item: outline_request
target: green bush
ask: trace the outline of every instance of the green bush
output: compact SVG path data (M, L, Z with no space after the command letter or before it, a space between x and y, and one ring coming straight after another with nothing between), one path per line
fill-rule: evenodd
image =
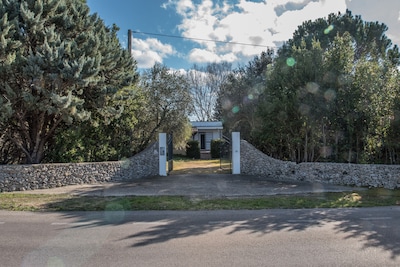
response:
M211 140L211 157L214 158L220 158L221 146L223 145L224 141L220 139L214 139L216 140Z
M192 141L188 141L186 147L186 155L188 158L199 159L200 159L200 153L199 142L195 140L190 140Z

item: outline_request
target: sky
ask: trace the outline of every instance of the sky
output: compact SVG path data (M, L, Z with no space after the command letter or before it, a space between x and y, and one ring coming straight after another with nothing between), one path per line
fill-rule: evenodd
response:
M226 61L235 66L239 64L244 65L267 48L276 49L292 37L294 32L304 21L327 17L331 13L344 13L347 8L355 15L360 15L364 21L376 21L386 24L389 28L385 35L395 44L400 45L400 0L394 0L87 0L91 13L97 13L104 21L107 26L111 26L115 23L120 29L118 36L123 47L127 48L129 28L133 31L132 46L132 53L137 62L140 69L150 68L157 62L177 70L181 69L188 70L195 64L200 65L209 63Z

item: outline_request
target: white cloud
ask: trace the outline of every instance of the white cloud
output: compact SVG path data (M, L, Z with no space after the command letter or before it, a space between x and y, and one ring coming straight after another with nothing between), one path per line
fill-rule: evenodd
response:
M327 17L329 13L346 12L346 0L266 0L259 2L254 2L247 0L227 1L229 0L220 1L202 0L197 4L187 0L169 0L165 7L173 7L182 18L178 28L184 37L193 38L211 39L219 41L226 41L275 47L291 38L293 33L302 22L309 20L314 20L321 17ZM225 44L196 40L200 47L192 50L188 58L196 63L226 60L231 62L239 58L255 56L268 47L236 45L238 44Z
M200 49L196 48L192 50L191 50L189 54L189 60L193 62L200 63L214 62L218 63L224 61L229 62L233 62L237 60L238 59L236 55L234 53L218 54L214 52L212 52L206 49Z
M307 20L315 20L322 17L327 17L331 13L338 13L338 11L343 13L346 9L346 4L344 0L325 0L327 1L312 2L308 3L305 7L300 10L292 10L284 12L282 15L276 18L276 28L277 34L273 37L277 42L282 41L288 40L293 36L293 32L297 29L297 27Z
M392 40L393 44L400 45L400 38L399 34L400 30L400 0L387 0L383 1L369 0L354 0L346 3L350 11L351 10L354 15L362 15L362 19L365 21L369 21L373 22L378 21L379 23L383 23L388 26L388 30L385 34Z
M220 62L221 60L219 56L217 54L207 50L195 48L196 49L191 50L189 54L189 60L193 62L199 63L214 62Z
M148 68L152 67L156 63L163 63L163 59L176 52L172 46L168 44L163 44L158 40L154 38L148 38L145 40L133 38L132 41L132 52L133 56L137 62L139 68Z
M188 10L192 8L193 8L193 4L191 0L167 0L169 1L161 5L162 8L167 9L167 8L172 6L176 6L176 9L179 14L185 13Z

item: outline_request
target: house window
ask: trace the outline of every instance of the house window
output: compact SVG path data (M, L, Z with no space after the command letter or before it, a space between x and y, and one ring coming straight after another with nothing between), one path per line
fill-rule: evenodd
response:
M201 133L200 136L200 149L202 150L206 149L206 135L205 133Z

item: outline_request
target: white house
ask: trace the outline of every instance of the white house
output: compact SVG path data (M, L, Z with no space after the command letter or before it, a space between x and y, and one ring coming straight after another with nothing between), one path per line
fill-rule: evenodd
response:
M223 127L222 122L218 121L213 122L191 122L192 128L192 139L198 141L200 146L201 158L211 158L210 152L211 148L211 140L222 139L222 133Z

